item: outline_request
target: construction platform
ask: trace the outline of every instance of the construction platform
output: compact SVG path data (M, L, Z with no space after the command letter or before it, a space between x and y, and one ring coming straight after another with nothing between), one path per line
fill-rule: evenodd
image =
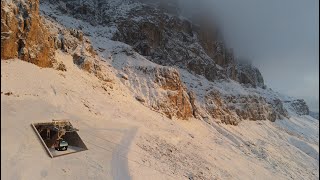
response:
M52 120L52 122L50 122L32 123L31 125L45 148L50 157L52 158L60 156L66 155L83 151L88 150L88 149L80 137L77 132L79 130L73 127L69 120ZM61 151L56 150L55 147L58 140L63 140L67 142L68 146L67 150Z

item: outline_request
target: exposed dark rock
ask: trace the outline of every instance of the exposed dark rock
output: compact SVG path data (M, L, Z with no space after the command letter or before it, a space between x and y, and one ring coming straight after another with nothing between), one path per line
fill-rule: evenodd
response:
M290 104L291 106L298 115L308 115L309 113L309 109L306 103L303 99L295 99L297 100L293 100Z
M144 103L145 101L145 99L144 98L140 96L136 96L136 100L138 100L140 102Z
M59 63L56 69L62 71L67 71L66 67L63 63Z

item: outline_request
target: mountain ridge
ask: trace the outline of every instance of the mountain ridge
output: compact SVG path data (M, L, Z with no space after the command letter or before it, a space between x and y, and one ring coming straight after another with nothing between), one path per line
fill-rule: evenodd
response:
M74 1L44 0L40 1L34 0L2 0L2 23L11 25L11 21L18 22L30 21L45 30L52 41L50 50L54 55L50 62L40 56L21 58L17 48L13 49L15 55L9 58L1 58L1 82L6 83L1 88L1 119L2 123L1 140L1 154L2 178L7 179L117 179L251 179L257 177L261 179L315 179L319 177L319 121L311 117L307 106L303 101L277 93L266 86L253 66L237 62L233 56L226 57L228 50L219 52L216 59L212 58L217 53L213 47L225 45L197 38L191 35L179 34L179 28L184 29L185 18L172 15L167 12L140 11L142 17L133 16L128 18L132 9L136 11L143 3L126 0L94 1ZM31 123L62 119L68 119L79 130L79 134L89 150L53 159L48 157L30 126ZM7 51L10 44L25 40L31 52L46 45L41 36L25 39L30 31L21 24L2 29L2 36L8 43L1 43L1 51ZM199 57L194 61L183 56L179 49L198 52ZM159 23L155 15L148 20L150 12L163 16L163 29L154 25ZM32 11L23 11L31 13L23 18L18 10L33 9L39 7L40 12ZM135 25L137 32L127 28L120 29L124 22ZM210 31L203 30L203 37L209 37ZM115 34L122 32L116 37L123 42L115 41ZM199 32L201 27L196 25L198 29L191 33ZM138 44L125 44L129 40ZM103 13L95 17L93 13ZM157 59L158 55L167 58ZM132 34L136 37L125 37ZM172 28L168 28L172 22Z
M253 120L274 120L290 117L284 105L285 101L265 86L261 72L250 63L241 61L235 58L232 49L226 48L216 27L212 27L205 23L196 26L187 20L164 12L138 2L117 0L105 2L100 1L84 2L73 0L63 1L55 0L41 1L40 7L41 13L45 18L40 26L46 26L51 32L50 36L53 40L50 50L60 49L74 56L74 63L81 68L107 81L103 67L104 62L109 62L119 74L131 74L125 84L135 95L143 98L146 106L165 114L171 118L176 117L185 119L192 117L203 118L234 125L246 119ZM309 110L304 100L290 100L291 106L297 107L296 112L300 115L308 114ZM151 68L160 70L160 74L167 74L160 79L145 71ZM164 82L172 81L169 89L163 86L160 80L164 78ZM237 88L232 91L237 93L229 96L225 88ZM54 69L63 66L63 62L53 62ZM25 59L41 66L41 58L38 58L40 63L34 62L30 59ZM35 10L35 22L40 21ZM135 63L135 58L140 58L142 63ZM154 66L150 61L163 68L153 68ZM221 81L225 87L221 89L218 85ZM2 51L9 46L3 43ZM126 62L118 58L127 58ZM206 88L202 87L203 83L207 84ZM233 86L237 82L241 86ZM144 92L154 92L148 95ZM9 38L10 42L17 41ZM122 64L113 61L122 61ZM244 95L241 91L247 91ZM176 109L172 113L170 109ZM95 7L99 7L96 12ZM102 16L107 18L102 20ZM264 95L269 93L269 97ZM65 14L69 14L68 18ZM67 28L61 26L60 23Z

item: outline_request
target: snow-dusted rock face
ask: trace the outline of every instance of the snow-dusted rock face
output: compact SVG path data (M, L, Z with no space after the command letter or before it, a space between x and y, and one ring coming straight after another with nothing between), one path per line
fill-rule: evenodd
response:
M226 47L217 28L203 21L199 21L197 25L190 21L168 13L168 7L163 7L166 11L142 3L138 1L120 0L103 1L93 0L87 1L65 0L42 0L41 10L44 20L41 24L36 1L33 6L30 0L29 6L23 6L20 1L15 1L11 5L7 4L1 6L5 11L2 15L3 22L6 26L2 30L2 50L9 54L5 54L3 59L16 51L8 51L8 47L15 46L15 39L8 39L22 36L11 36L7 27L13 27L8 22L17 23L21 21L4 21L13 17L12 14L20 14L13 7L25 8L27 14L21 17L37 18L31 23L38 23L41 31L50 29L50 40L36 44L44 48L49 42L48 51L60 50L72 56L74 64L80 68L93 74L105 82L112 82L108 73L116 73L121 81L138 101L152 109L162 113L171 118L187 119L191 117L201 118L209 122L213 120L235 125L244 120L268 120L272 121L289 117L288 108L300 114L307 114L307 106L299 101L295 101L289 106L283 106L284 100L271 90L266 88L260 71L249 63L235 59L232 49ZM25 59L18 46L16 53L19 58L32 62L40 66L52 66L59 70L67 71L62 62L49 63L41 59L42 55L37 56L36 61ZM26 35L33 34L33 30L26 28ZM38 42L37 38L33 42Z
M210 41L210 27L207 27L208 33L199 33L200 37L194 50L201 52L196 57L200 60L188 66L189 61L175 62L175 58L170 59L179 49L178 45L188 48L179 37L178 30L156 28L173 34L169 40L175 43L171 52L160 45L163 39L151 34L146 38L147 44L160 43L157 49L167 58L162 61L170 64L162 65L151 55L143 55L135 45L112 40L119 31L121 22L140 21L141 18L129 17L131 10L144 6L130 0L80 0L41 0L40 13L43 25L49 30L53 38L53 48L56 62L51 65L56 69L40 68L20 60L1 61L1 81L6 82L6 86L1 87L1 111L8 112L4 114L4 135L17 143L10 143L1 150L6 162L2 169L7 172L1 175L5 179L20 179L24 177L31 179L43 179L49 174L51 179L142 179L146 177L150 179L232 179L252 179L257 176L266 179L319 179L319 130L319 121L307 115L298 116L298 112L306 113L306 105L301 102L273 91L269 88L263 86L263 80L258 70L249 65L235 61L231 50L214 58L214 47L218 44ZM84 153L53 162L41 149L29 143L35 138L29 127L33 120L57 118L72 118L79 128L84 130L83 136L92 148ZM173 13L175 8L171 6L163 7ZM188 121L176 120L172 121L164 116L174 119L191 119ZM15 149L24 149L24 153L16 153ZM185 21L173 17L178 24ZM229 126L218 122L237 125L237 127ZM7 2L20 3L14 0L3 0ZM152 28L144 33L158 31ZM157 2L156 0L138 0L140 1ZM17 131L26 136L16 136ZM2 33L2 39L6 38L7 33ZM6 53L12 53L11 49L5 49ZM137 39L137 44L145 41ZM199 31L191 28L194 33ZM19 127L14 131L13 126ZM34 161L41 162L35 165Z
M148 76L153 76L155 82L160 88L166 92L165 99L162 101L158 101L157 105L154 108L159 111L165 113L169 118L176 117L182 119L187 119L193 116L193 107L189 96L186 89L182 83L179 75L178 71L172 68L160 67L162 68L148 69L144 68L140 69Z
M276 93L269 89L257 87L247 87L232 80L225 81L225 80L213 82L209 81L203 77L193 75L184 70L180 70L182 81L185 83L188 90L194 92L197 102L196 104L198 108L196 109L200 117L210 123L213 121L236 125L243 120L250 120L254 121L259 120L267 120L274 121L277 119L289 118L289 114L283 103L284 98Z
M277 119L281 119L289 116L287 112L282 105L281 101L278 99L276 99L271 102L267 102L266 99L260 96L252 95L224 95L216 91L212 91L207 94L205 98L206 104L206 108L213 118L220 119L223 123L236 125L242 120L254 120L252 121L261 120L267 120L274 121Z
M105 64L104 66L101 62L102 59L97 56L97 52L95 51L89 38L85 36L82 31L73 28L69 28L62 26L58 24L52 19L46 19L44 24L53 36L54 46L54 50L61 50L61 51L71 55L73 58L73 63L81 69L93 74L98 78L103 81L107 82L111 82L113 81L109 74L111 73L107 69ZM62 65L63 67L63 62L57 62L53 64L53 67L59 70Z
M297 99L289 102L291 107L294 111L295 112L299 115L309 115L309 109L306 103L303 99Z
M111 59L111 64L120 71L118 76L121 80L131 91L137 100L143 104L156 111L165 114L167 117L172 118L187 119L194 116L194 109L195 109L193 97L181 81L179 72L175 68L158 65L147 60L142 56L135 52L130 48L120 47L112 51Z
M260 72L256 67L252 66L252 64L248 62L238 62L237 65L237 69L238 73L235 75L238 77L234 78L239 82L243 84L249 84L253 86L253 87L257 87L266 88L265 84L264 86L264 81L262 76Z
M120 41L130 45L140 54L144 56L149 60L158 64L168 66L175 66L186 69L193 73L205 76L208 80L213 81L219 79L226 79L230 78L244 84L250 84L254 86L264 86L262 75L258 79L250 77L251 73L260 74L259 70L250 65L245 68L240 67L238 68L232 49L226 47L217 28L204 21L199 21L197 25L186 19L166 13L173 11L174 8L163 7L162 3L158 4L156 7L140 3L137 1L121 0L103 1L95 0L85 1L69 0L65 1L57 0L49 0L48 2L55 4L58 10L64 14L67 14L73 18L80 19L94 26L111 26L117 29L111 36L112 40ZM170 7L175 5L171 3Z
M208 79L212 81L219 79L227 79L232 73L236 73L232 51L225 48L220 40L217 39L218 33L217 35L214 29L202 28L194 25L189 21L175 16L171 16L160 11L146 6L130 10L129 17L117 23L118 30L113 37L113 40L124 42L132 46L138 52L149 60L161 65L170 66L174 66L188 70L193 73L205 76ZM229 69L230 73L229 75L227 69Z
M100 58L110 62L114 68L118 70L123 83L131 90L138 101L159 112L165 113L169 117L176 117L184 119L191 117L217 119L224 123L237 125L241 120L266 120L275 121L289 116L283 105L283 100L275 95L273 91L267 90L262 76L258 69L248 62L236 59L231 48L226 47L217 27L200 18L197 24L188 20L169 13L168 7L161 8L161 3L154 6L147 5L140 1L119 0L105 1L48 0L43 2L43 13L65 26L83 31L84 39L87 35L93 42L93 48L98 52L96 58ZM166 68L162 66L170 66L183 71L185 76L202 77L196 80L183 77L172 68ZM225 86L217 88L219 84L215 81L233 81L239 87L235 88L230 83ZM76 63L83 60L82 56L75 54ZM126 46L115 42L115 40L126 43ZM207 87L202 89L201 85L189 86L197 83ZM229 87L233 92L226 91ZM73 44L65 40L66 44ZM260 90L252 90L256 88Z
M39 15L39 0L14 0L12 1L1 1L1 59L5 59L18 58L22 60L30 62L42 67L53 67L53 60L54 50L53 46L54 42L52 37L47 30L43 25L41 19Z

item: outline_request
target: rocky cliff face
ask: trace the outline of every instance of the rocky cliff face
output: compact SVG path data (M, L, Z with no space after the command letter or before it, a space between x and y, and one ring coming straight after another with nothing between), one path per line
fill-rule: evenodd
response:
M57 0L44 1L45 10L52 8L59 11L45 13L67 26L63 21L63 16L67 15L75 19L81 19L83 23L71 27L82 29L91 39L102 38L108 39L108 50L104 44L97 40L93 45L100 55L110 60L111 64L119 71L125 74L123 82L138 98L142 103L155 110L164 113L169 117L176 117L185 119L189 117L206 118L212 118L228 124L237 124L243 120L274 120L288 117L288 113L284 107L281 98L277 96L268 97L263 94L273 94L266 87L262 76L258 69L254 67L249 63L236 58L231 48L226 47L219 29L202 18L195 23L177 16L175 13L169 13L175 8L169 7L164 7L159 4L152 6L147 5L136 1L119 0L105 1L89 1L83 2L72 0L63 1ZM229 84L222 88L216 88L220 81L235 81L241 84L238 89ZM129 49L121 45L111 45L116 40L129 45ZM170 70L161 66L170 66L175 68ZM236 93L225 91L227 89L233 89ZM185 77L181 78L181 71ZM97 26L105 28L100 30ZM259 89L257 93L255 89Z
M171 68L166 68L162 67L164 68L149 69L149 71L142 69L145 73L154 76L154 81L160 88L166 92L165 97L162 101L157 101L157 105L152 107L159 111L163 112L170 118L175 117L183 119L187 119L193 116L193 107L192 102L186 88L184 86L180 79L179 72Z
M303 99L295 99L297 100L288 101L285 103L289 103L291 109L299 115L309 115L309 109L306 103Z
M53 39L52 37L42 23L39 14L39 0L15 0L11 2L9 1L1 1L1 59L19 58L19 59L30 62L42 67L52 67L54 59L53 60L54 51L53 44Z
M255 67L249 62L242 61L237 63L237 70L236 77L235 79L242 84L250 85L256 88L257 87L266 88L265 84L264 86L264 81L262 76L259 70Z
M212 81L219 79L227 79L232 73L236 73L233 55L231 50L224 48L223 44L224 43L217 39L215 32L211 29L206 27L201 28L194 25L189 21L181 19L175 16L170 16L160 11L144 6L138 9L134 9L129 12L130 19L126 19L118 23L118 31L113 37L114 40L124 42L134 47L136 51L143 55L149 60L161 65L170 66L174 66L188 70L193 73L205 76L208 79ZM230 74L228 74L227 69L229 69ZM139 21L135 21L134 19L139 19Z
M246 68L238 67L232 49L226 47L220 34L218 28L205 21L201 21L196 25L190 21L168 13L168 8L160 8L162 3L155 7L133 1L122 0L104 1L94 0L82 2L74 0L61 1L57 0L50 0L51 3L57 4L57 7L62 13L67 14L75 18L84 20L94 26L100 25L103 26L112 26L117 29L110 38L114 40L123 42L130 45L140 54L146 57L147 59L160 65L171 66L187 69L191 72L196 74L205 76L208 80L213 81L219 79L226 79L230 78L239 82L256 86L264 86L262 75L257 79L252 77L254 72L260 74L259 70L248 64Z
M213 117L221 120L223 123L236 125L242 120L251 120L255 121L260 120L267 120L274 121L277 119L288 118L288 113L284 108L282 104L280 99L276 99L271 102L267 102L267 100L261 96L251 95L237 95L239 96L231 95L223 95L216 91L212 91L207 94L205 98L206 102L206 106L208 111L211 115Z
M111 82L107 75L108 66L114 69L122 83L131 91L133 96L144 105L171 118L187 119L193 117L200 119L204 119L208 122L217 121L235 125L244 120L275 120L289 117L283 98L265 86L263 78L259 70L249 63L236 58L231 48L226 47L221 34L216 27L203 20L196 23L169 13L175 9L171 7L155 8L158 6L150 6L137 1L121 0L102 1L98 0L81 1L73 0L42 0L41 11L45 21L40 21L38 1L29 0L2 4L2 40L1 45L2 59L17 57L43 67L55 66L59 70L66 70L61 62L53 62L52 55L55 50L60 50L68 54L72 55L74 64L80 68L92 73L105 82ZM298 100L291 103L291 109L300 114L308 114L307 106ZM51 29L49 33L46 29Z
M171 118L187 119L194 116L195 107L192 94L191 95L181 80L179 72L174 68L158 65L146 60L145 58L136 52L130 47L123 45L122 46L118 46L112 51L110 56L112 65L119 70L119 77L123 83L125 85L131 90L136 99L146 106L158 112L165 114L167 117Z

